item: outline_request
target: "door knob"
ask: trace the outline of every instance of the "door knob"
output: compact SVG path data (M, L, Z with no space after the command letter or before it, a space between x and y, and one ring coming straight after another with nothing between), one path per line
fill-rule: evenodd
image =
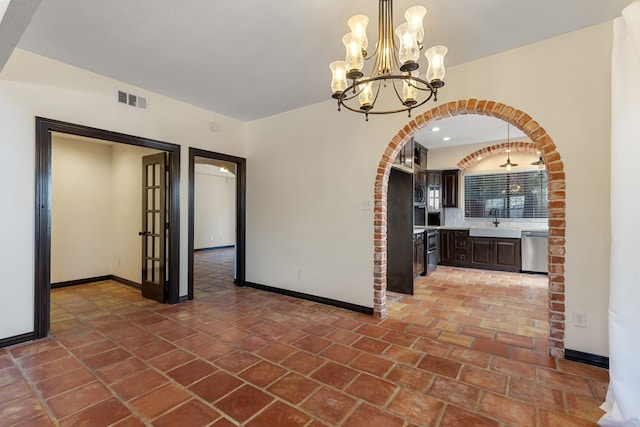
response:
M143 231L142 231L137 234L140 236L145 236L149 234L149 232Z

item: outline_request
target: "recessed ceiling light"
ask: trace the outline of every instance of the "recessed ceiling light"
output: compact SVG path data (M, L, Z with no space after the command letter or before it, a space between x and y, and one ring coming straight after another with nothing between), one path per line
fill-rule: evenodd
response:
M433 132L437 132L440 131L440 128L438 127L434 127L430 130Z
M445 137L441 139L444 141L448 141L452 138L448 137Z
M482 160L482 156L479 156L477 160L479 161Z

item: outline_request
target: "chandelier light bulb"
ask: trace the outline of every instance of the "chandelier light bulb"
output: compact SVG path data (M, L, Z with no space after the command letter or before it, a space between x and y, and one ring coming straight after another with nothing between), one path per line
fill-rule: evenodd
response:
M429 62L428 69L426 75L426 80L431 83L435 81L443 81L445 76L444 58L448 51L447 47L441 46L434 46L425 51L425 56Z
M403 83L402 96L404 105L407 106L413 105L417 103L416 99L417 97L417 91L414 80L404 80Z
M370 82L365 84L358 96L359 101L361 110L365 111L370 109L373 103L373 99L372 82Z
M424 29L423 22L424 18L427 13L427 9L422 6L413 6L405 12L404 16L409 26L416 34L416 41L420 46L424 38Z
M346 73L347 73L346 65L345 61L335 61L330 64L330 68L332 72L332 76L331 87L333 93L338 96L346 89L347 85Z
M419 59L420 53L418 44L416 40L416 33L411 29L407 23L403 23L397 27L396 34L400 42L398 52L398 58L401 64L400 71L412 71L418 68L417 60Z
M369 22L369 18L364 15L353 15L348 21L348 25L351 30L352 36L360 40L360 45L362 50L365 51L368 47L368 41L366 31L367 26Z
M346 50L346 55L345 60L348 72L347 74L347 78L357 78L362 77L362 68L364 65L364 59L361 47L361 41L351 33L350 33L343 36L342 41Z

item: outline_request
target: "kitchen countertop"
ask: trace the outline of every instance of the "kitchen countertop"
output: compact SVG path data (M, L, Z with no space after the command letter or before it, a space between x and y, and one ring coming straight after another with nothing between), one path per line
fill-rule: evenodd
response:
M548 227L524 227L520 229L523 233L528 232L544 233L548 233ZM430 227L429 228L448 230L468 230L474 226L461 226L463 225L458 226L452 225L454 226L448 226L444 225L446 226ZM501 225L497 228L519 228L517 227L511 227L507 225ZM482 227L484 228L488 226L478 225L478 227Z

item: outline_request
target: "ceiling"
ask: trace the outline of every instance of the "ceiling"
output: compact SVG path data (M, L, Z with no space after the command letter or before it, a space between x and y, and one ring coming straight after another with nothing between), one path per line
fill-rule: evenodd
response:
M341 38L348 30L346 23L350 16L361 13L368 15L371 21L368 31L371 46L376 40L377 1L373 0L330 1L319 0L42 0L18 43L18 47L222 114L246 122L330 99L330 78L329 63L344 56ZM425 19L425 45L445 44L450 50L445 65L450 66L614 19L631 0L395 0L396 21L401 20L405 9L415 4L423 4L430 10ZM12 0L16 5L23 0Z

